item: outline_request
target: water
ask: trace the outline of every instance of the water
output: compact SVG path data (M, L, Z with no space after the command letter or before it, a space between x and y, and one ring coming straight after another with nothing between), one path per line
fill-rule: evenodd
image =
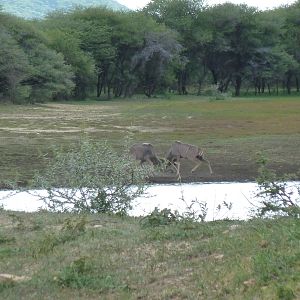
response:
M207 221L227 218L232 219L239 219L244 220L248 218L251 209L253 205L258 205L258 199L254 197L258 185L254 183L196 183L194 184L181 184L151 185L147 190L147 194L139 198L134 201L134 208L130 213L131 216L144 216L151 212L156 206L160 209L167 208L181 212L186 211L186 206L190 204L194 200L205 202L207 206L207 214L206 219ZM33 212L42 208L46 209L44 203L34 196L25 192L20 193L10 196L11 192L5 191L0 191L0 202L6 210ZM223 205L224 201L228 204L233 204L230 210ZM200 210L196 203L193 207L194 210ZM45 193L42 190L38 193ZM217 209L220 204L221 209Z

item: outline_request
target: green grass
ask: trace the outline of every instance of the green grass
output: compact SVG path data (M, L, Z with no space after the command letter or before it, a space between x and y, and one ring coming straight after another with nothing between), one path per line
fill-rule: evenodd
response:
M159 155L164 156L173 140L179 140L198 145L203 147L215 171L213 176L209 177L204 168L192 177L186 171L186 179L192 181L199 180L253 180L257 173L256 158L258 152L263 151L269 159L271 167L279 173L300 171L300 117L300 97L276 97L230 98L226 100L211 101L209 98L192 96L172 96L172 99L150 99L140 98L105 101L68 102L29 106L0 105L0 182L19 176L20 182L25 182L32 177L34 170L42 168L46 158L51 157L51 144L67 146L78 142L83 135L87 135L96 140L107 140L116 147L122 146L124 136L130 135L134 141L147 141L153 143Z
M1 272L21 276L27 276L27 280L17 282L0 280L0 299L195 299L300 299L300 225L299 220L288 218L273 220L254 220L246 222L236 221L223 221L193 224L189 223L174 223L168 226L150 227L140 226L139 219L111 217L103 215L88 215L84 216L41 212L32 214L1 212L0 216L1 244L0 265Z

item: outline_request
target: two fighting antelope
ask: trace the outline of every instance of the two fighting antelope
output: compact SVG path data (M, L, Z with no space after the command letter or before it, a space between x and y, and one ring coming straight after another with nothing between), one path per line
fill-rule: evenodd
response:
M202 162L205 162L208 166L210 172L212 175L212 169L210 163L204 156L203 150L197 146L180 142L181 141L175 141L171 146L167 154L166 161L168 166L172 165L176 170L176 174L180 179L180 161L183 159L187 159L191 161L197 163L191 171L192 173L200 166ZM150 163L154 165L158 165L163 161L158 158L155 152L152 144L148 143L139 143L133 145L130 149L131 155L142 164L146 162Z

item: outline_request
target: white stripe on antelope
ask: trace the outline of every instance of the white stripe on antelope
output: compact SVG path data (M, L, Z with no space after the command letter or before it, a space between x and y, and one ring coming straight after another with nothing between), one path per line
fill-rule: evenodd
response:
M177 141L172 144L172 145L168 152L167 157L168 164L174 166L177 172L177 174L180 178L180 160L183 159L187 159L191 161L196 163L195 167L191 170L191 174L192 173L201 165L201 162L205 162L208 166L210 172L212 175L212 169L210 163L204 156L203 150L201 149L197 146L180 142L181 141Z
M155 153L153 145L149 143L138 143L133 145L132 145L130 149L130 153L134 158L135 159L140 161L141 165L145 162L148 162L154 165L158 165L160 162L158 158Z

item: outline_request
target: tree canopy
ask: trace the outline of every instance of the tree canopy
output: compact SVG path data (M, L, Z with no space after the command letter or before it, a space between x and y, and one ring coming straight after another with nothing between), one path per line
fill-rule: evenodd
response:
M242 92L252 90L255 94L266 93L279 93L280 89L290 94L293 90L299 92L300 54L298 47L300 40L300 1L290 5L271 10L263 11L248 6L229 3L206 7L201 1L191 0L152 0L142 11L116 11L104 7L88 8L77 7L68 12L57 10L41 20L25 20L0 11L0 101L10 101L15 103L52 101L71 98L84 99L90 96L95 96L99 98L127 97L137 93L143 93L149 97L168 91L174 91L180 94L205 92L206 87L213 86L221 93L230 93L238 97Z

